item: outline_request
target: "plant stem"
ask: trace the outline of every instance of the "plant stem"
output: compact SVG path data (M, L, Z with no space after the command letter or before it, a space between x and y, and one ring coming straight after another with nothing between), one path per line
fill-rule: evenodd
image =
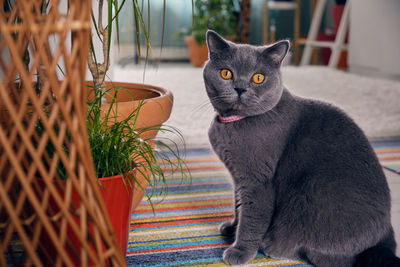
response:
M110 44L109 35L109 24L105 28L102 21L103 5L103 0L99 0L98 17L98 28L99 32L102 37L100 40L102 44L103 63L98 63L96 60L95 53L94 49L90 49L88 55L88 66L93 78L94 86L100 89L104 92L106 91L105 77L108 70L110 64L108 56L108 48ZM101 102L106 103L105 97Z
M103 0L99 0L98 16L98 28L101 33L104 29L103 28L102 18L103 8Z

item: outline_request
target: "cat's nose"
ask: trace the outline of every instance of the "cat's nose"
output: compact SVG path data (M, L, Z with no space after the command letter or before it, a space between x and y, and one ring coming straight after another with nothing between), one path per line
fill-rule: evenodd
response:
M246 89L244 88L234 88L234 89L238 94L240 97L245 91L246 93Z

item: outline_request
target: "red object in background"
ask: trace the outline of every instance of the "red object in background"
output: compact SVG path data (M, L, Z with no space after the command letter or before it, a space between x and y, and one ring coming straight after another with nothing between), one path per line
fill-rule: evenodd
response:
M339 26L340 22L344 9L345 5L333 5L332 10L332 16L334 24L334 30L336 34L338 31Z
M324 65L328 65L331 53L331 49L329 48L321 48L320 51L322 62ZM320 41L334 41L336 35L334 34L319 33L317 39Z
M134 179L127 176L125 178L121 175L111 176L113 177L99 178L99 189L116 236L123 253L126 255L132 209L133 191L133 185L129 185L127 179ZM63 246L74 266L80 266L81 259L80 258L81 242L69 224L67 227L67 233L70 243ZM57 252L50 237L44 229L43 230L40 239L42 253L41 251L40 256L45 266L53 266L55 263L55 259ZM50 196L49 203L50 207L47 211L48 216L56 218L60 210L54 199ZM73 189L72 196L72 201L76 207L75 213L79 211L80 203L80 198L77 192ZM59 181L55 185L60 194L60 198L65 199L64 193L65 183ZM60 221L56 219L53 225L54 229L57 233L61 226ZM45 183L42 179L38 178L38 184L41 190L40 195L44 190ZM80 226L80 221L78 216L72 216L75 222ZM89 227L90 235L94 237L92 226L90 222ZM90 261L89 266L94 265ZM92 240L92 245L96 242ZM124 183L124 178L126 183ZM93 247L93 252L95 252Z
M344 9L345 5L334 5L332 8L332 16L334 24L334 34L319 33L317 39L321 41L334 41L340 24L341 19ZM348 68L347 59L347 50L343 50L345 51L342 51L339 58L338 65L337 67L341 69L346 69ZM328 65L331 53L331 49L329 48L321 48L321 55L322 61L324 65ZM348 36L346 34L345 44L348 40Z
M130 222L132 211L133 189L133 185L125 184L123 180L127 178L123 178L121 174L114 177L100 178L101 185L100 191L108 213L110 220L115 232L123 253L126 255ZM133 183L133 177L132 180Z

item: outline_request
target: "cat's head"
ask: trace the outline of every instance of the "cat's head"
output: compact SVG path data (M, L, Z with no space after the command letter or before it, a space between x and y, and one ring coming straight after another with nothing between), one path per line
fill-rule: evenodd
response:
M206 38L209 51L209 60L206 64L203 73L207 93L214 108L220 115L225 116L237 115L248 116L258 115L266 112L270 110L278 103L283 91L283 86L280 71L280 66L291 44L287 41L281 41L269 46L259 46L261 47L233 43L224 39L213 31L208 30Z

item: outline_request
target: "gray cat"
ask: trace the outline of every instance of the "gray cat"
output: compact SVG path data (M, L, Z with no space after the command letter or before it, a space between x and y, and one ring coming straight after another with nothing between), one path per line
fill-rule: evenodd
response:
M290 46L289 41L282 41L269 46L259 47L237 44L225 40L213 31L207 31L207 40L209 59L204 69L204 79L207 93L217 114L209 130L209 138L214 150L230 172L234 184L235 204L235 218L219 226L221 233L227 236L235 236L235 242L223 254L224 261L229 264L245 264L254 258L259 249L269 256L279 258L300 259L318 266L400 266L400 259L394 255L396 245L391 224L390 211L390 194L385 176L372 148L360 128L341 110L327 103L293 96L283 85L279 67Z

